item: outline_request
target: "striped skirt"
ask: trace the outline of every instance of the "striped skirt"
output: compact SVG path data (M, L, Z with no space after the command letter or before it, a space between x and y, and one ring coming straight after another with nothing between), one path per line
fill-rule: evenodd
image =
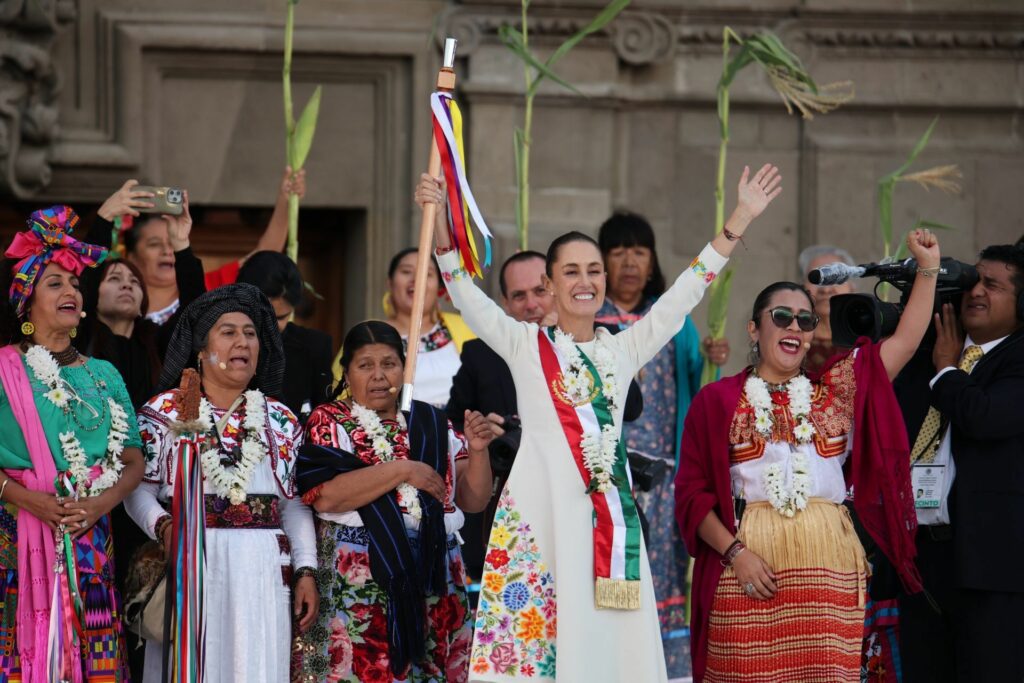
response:
M737 537L773 569L778 589L772 600L762 601L747 597L730 567L723 571L711 608L706 682L797 683L859 681L868 568L863 551L846 508L823 499L812 499L807 509L787 519L766 503L748 504Z

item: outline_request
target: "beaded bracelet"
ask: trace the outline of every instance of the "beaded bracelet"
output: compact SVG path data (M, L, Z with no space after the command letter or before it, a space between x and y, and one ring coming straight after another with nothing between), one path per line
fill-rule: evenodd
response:
M923 276L928 277L934 277L940 272L941 268L939 265L935 267L927 268L917 268L917 273Z

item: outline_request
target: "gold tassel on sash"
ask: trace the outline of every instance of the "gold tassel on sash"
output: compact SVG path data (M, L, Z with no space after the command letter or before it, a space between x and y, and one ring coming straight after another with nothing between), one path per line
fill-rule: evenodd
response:
M599 609L610 609L633 610L640 609L640 581L635 581L597 577L595 585L595 606Z

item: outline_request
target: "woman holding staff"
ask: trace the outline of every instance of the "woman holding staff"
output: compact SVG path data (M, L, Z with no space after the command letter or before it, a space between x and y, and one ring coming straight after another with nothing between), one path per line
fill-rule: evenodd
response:
M453 251L444 218L445 188L443 181L424 174L415 194L420 206L436 205L435 234L439 265L453 301L472 329L508 363L519 395L532 397L519 405L524 432L516 463L498 505L486 557L470 667L470 681L556 680L577 681L666 681L666 675L653 587L630 483L621 433L622 409L629 381L681 328L686 314L696 305L750 224L781 191L778 169L767 164L752 176L746 168L739 184L739 204L722 233L697 257L643 319L617 335L594 329L595 316L605 297L605 274L601 253L595 241L577 231L561 236L548 248L546 285L554 294L559 326L546 328L514 321L470 281Z

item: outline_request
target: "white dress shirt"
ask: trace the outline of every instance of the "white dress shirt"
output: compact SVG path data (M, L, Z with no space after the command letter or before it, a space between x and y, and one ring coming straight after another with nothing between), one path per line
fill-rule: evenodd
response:
M948 508L948 499L955 476L955 465L952 457L951 446L951 425L948 425L944 433L932 465L944 466L946 474L944 480L940 506L936 508L917 508L917 517L919 525L933 525L950 524L950 518ZM983 354L987 354L1008 337L1004 337L979 345ZM948 366L941 369L930 381L929 386L933 388L938 379L948 372L958 368L955 366ZM965 340L961 355L969 346L976 345L968 334Z

